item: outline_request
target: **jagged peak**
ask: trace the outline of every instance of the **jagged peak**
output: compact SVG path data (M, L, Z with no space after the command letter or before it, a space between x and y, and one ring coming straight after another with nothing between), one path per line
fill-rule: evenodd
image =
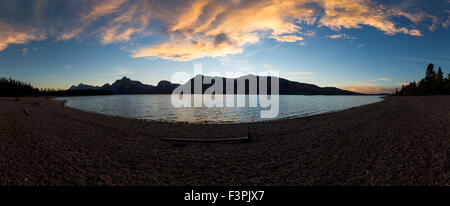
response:
M125 76L120 80L124 81L123 80L131 81L131 79Z

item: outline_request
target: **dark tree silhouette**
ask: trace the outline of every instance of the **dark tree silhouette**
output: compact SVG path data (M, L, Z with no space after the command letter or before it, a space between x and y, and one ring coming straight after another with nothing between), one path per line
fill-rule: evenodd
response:
M18 96L29 95L33 95L38 94L39 90L34 88L28 83L23 82L19 81L9 78L10 79L5 78L1 77L3 78L0 78L0 96Z
M1 77L0 80L0 96L79 96L84 95L82 96L89 95L108 95L112 94L111 92L102 90L66 90L44 89L40 89L34 88L31 84L9 78L10 79Z
M415 82L411 82L407 85L403 85L401 90L399 91L396 90L395 95L402 96L427 95L441 95L450 94L450 74L448 74L447 78L444 78L444 74L441 67L439 67L437 74L434 69L434 64L429 64L426 70L426 74L425 78L421 80L417 83Z
M434 69L434 65L433 64L429 64L426 71L426 75L424 83L424 88L422 89L425 93L427 95L432 95L434 92L433 86L434 86L436 78L436 73Z
M439 80L443 80L444 79L444 75L442 70L441 67L439 67L437 75L437 79Z
M449 73L446 79L445 78L445 82L446 94L449 95L450 95L450 75Z
M445 94L450 95L450 74L448 74L446 79L444 79Z
M426 71L426 77L424 77L428 80L432 80L435 79L436 75L436 73L434 69L434 64L429 64Z
M446 93L445 84L444 74L443 73L441 67L439 67L436 78L436 82L435 80L433 87L434 90L434 94L441 95L445 94Z

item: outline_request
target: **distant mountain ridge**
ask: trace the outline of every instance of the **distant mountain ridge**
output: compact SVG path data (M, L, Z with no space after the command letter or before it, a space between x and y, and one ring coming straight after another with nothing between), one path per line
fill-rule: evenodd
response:
M175 88L179 86L179 84L173 84L168 81L160 81L157 86L150 85L144 84L139 81L132 80L126 77L122 77L124 78L117 80L112 84L106 84L102 86L94 86L88 85L81 83L77 86L74 85L69 88L69 90L102 90L109 91L115 94L170 94Z
M171 94L175 88L181 85L179 84L175 84L164 80L159 82L156 86L144 84L139 81L132 80L124 76L122 79L117 80L112 84L106 84L102 86L93 86L80 83L78 86L73 85L69 90L103 90L111 92L114 94ZM362 95L361 93L357 93L332 87L320 87L316 85L296 82L281 78L279 78L279 94L288 95ZM245 94L252 94L249 90L248 83L249 79L256 79L259 85L260 76L248 75L233 79L221 77L197 76L193 78L183 85L181 86L185 87L191 85L191 93L199 93L194 91L194 78L202 78L203 81L206 77L212 79L211 84L203 84L202 90L202 94L215 83L215 78L221 78L223 82L224 93L226 92L227 84L233 82L235 90L234 93L237 94L237 82L242 81L246 82L245 87ZM271 91L271 78L277 78L275 77L268 77L267 83L268 91Z

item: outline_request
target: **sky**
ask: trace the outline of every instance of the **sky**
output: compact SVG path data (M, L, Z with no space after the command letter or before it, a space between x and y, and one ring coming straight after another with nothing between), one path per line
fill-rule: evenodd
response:
M124 76L155 86L160 80L170 80L173 74L179 71L193 73L195 64L202 64L204 73L212 72L223 76L273 71L278 72L280 76L294 81L341 88L364 93L389 93L407 82L419 80L424 77L426 66L430 63L442 68L445 74L450 73L450 0L153 0L0 0L0 76L26 81L37 87L66 89L80 83L99 85L110 83Z

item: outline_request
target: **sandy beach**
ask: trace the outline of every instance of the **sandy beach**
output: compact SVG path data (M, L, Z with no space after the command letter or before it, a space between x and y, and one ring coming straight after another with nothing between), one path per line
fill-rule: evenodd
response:
M155 122L104 116L64 107L63 102L37 98L0 98L0 185L185 185L189 186L242 185L409 185L450 185L449 143L450 139L450 96L433 96L429 97L389 97L384 101L373 104L338 112L302 118L243 124L196 124ZM160 138L233 138L247 136L249 129L254 132L253 140L249 142L182 143L163 141Z

